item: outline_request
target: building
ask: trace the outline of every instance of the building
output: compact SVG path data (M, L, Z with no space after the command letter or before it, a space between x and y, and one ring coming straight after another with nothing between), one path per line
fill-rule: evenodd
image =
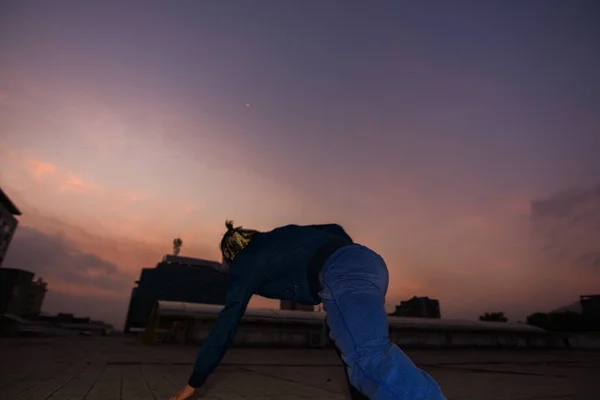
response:
M24 270L8 268L0 268L0 314L10 314L18 316L30 316L40 314L47 289L47 283L40 278L34 281L34 273Z
M99 320L93 320L88 317L77 317L70 313L59 313L55 315L40 315L35 318L33 322L40 322L49 324L54 327L65 330L75 332L79 335L93 336L97 335L101 336L105 336L112 332L114 326Z
M392 316L414 317L429 318L434 318L439 319L441 316L439 301L425 297L416 297L416 296L406 301L402 301L391 315Z
M166 255L161 262L157 264L155 268L142 268L139 280L135 282L136 286L132 290L130 302L124 329L127 334L131 328L144 328L152 311L155 307L158 300L224 305L227 288L227 275L219 271L221 264L217 262L187 257L183 257L172 255Z
M17 269L7 268L0 268L0 314L10 314L20 316L26 303L30 284L32 283L34 275L32 272Z
M16 216L20 216L21 212L4 192L0 187L0 268L2 265L3 260L18 224Z
M600 318L600 295L581 295L580 298L581 310L583 315L588 316L594 318Z
M48 315L42 314L26 318L18 317L11 314L4 314L0 316L0 336L38 336L45 337L68 336L105 336L110 334L113 330L112 326L102 321L92 320L88 317L76 317L72 314L64 313L60 313L56 315Z
M22 315L36 315L40 314L45 296L47 292L47 283L42 278L38 277L34 282L33 280L30 286L29 291L27 302L26 313Z
M280 303L280 310L285 310L306 311L314 311L314 307L313 305L301 304L291 300L281 300Z

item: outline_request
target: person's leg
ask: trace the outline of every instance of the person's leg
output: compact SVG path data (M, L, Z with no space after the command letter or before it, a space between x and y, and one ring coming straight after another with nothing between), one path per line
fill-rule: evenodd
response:
M355 245L340 250L332 255L324 267L321 275L322 289L320 296L327 315L327 322L330 328L330 336L342 353L342 357L348 368L348 373L351 384L372 400L394 399L444 399L441 390L435 381L425 372L417 368L411 360L395 345L390 342L388 333L387 316L384 305L388 282L388 270L382 258L367 248Z
M338 347L334 343L334 348L336 353L340 359L345 368L345 376L351 398L351 400L368 400L368 398L352 385L350 381L349 371L343 359L341 352ZM327 333L330 337L330 330L328 326Z

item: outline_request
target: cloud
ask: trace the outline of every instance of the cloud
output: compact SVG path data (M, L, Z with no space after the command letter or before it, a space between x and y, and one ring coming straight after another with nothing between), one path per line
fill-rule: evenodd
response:
M42 162L42 161L30 159L25 162L30 167L32 175L38 180L44 177L49 175L51 176L56 174L56 166L50 163Z
M20 227L31 227L51 236L62 234L67 242L72 244L82 251L98 255L128 270L137 272L141 266L152 266L165 254L171 252L171 245L173 237L181 237L184 241L184 255L217 260L219 256L217 243L223 230L222 223L207 223L193 206L182 199L171 199L144 194L132 189L117 191L106 190L103 196L71 195L67 193L60 193L54 183L39 183L34 181L28 171L30 167L23 163L12 162L13 168L2 172L10 172L2 186L24 214L20 219Z
M121 294L128 291L132 285L133 276L123 271L115 264L105 260L95 254L83 252L63 236L59 234L53 235L45 233L32 227L20 226L16 232L4 262L4 267L25 269L33 272L49 281L51 287L52 281L77 286L82 293L87 289L96 289L117 294Z
M70 173L68 173L60 184L59 188L59 192L64 193L80 194L95 195L102 195L103 193L99 185L89 182L84 181L80 178Z
M83 179L70 172L61 170L54 164L40 160L34 159L26 159L24 164L28 167L29 172L36 182L43 183L47 183L56 189L62 194L80 194L100 196L105 194L100 185L96 183Z
M0 168L4 188L11 188L13 194L19 194L31 204L48 214L60 215L62 220L71 218L76 213L79 225L94 225L96 230L107 231L113 236L136 238L140 241L163 242L170 237L179 236L193 237L198 235L198 226L195 220L206 214L206 208L201 206L197 200L180 197L172 197L169 192L149 192L138 187L127 187L111 188L112 181L100 181L90 177L72 173L69 168L49 161L33 157L8 147L0 146ZM206 224L201 228L205 230Z
M43 310L51 313L64 312L104 319L118 326L122 324L127 304L135 276L134 271L125 271L112 262L92 253L82 250L63 234L58 233L52 234L27 226L18 227L2 267L24 269L35 273L37 277L42 277L48 284L48 291Z
M578 190L574 189L562 191L551 196L545 199L536 200L532 202L532 216L537 219L546 218L559 219L568 218L572 218L581 213L600 212L598 208L600 205L600 184L596 187L583 190Z
M40 232L49 237L59 237L73 247L77 248L81 252L95 254L104 260L120 266L125 270L134 274L138 272L140 267L154 265L170 247L170 242L166 243L166 247L162 248L151 243L141 242L130 237L116 237L107 232L104 236L97 225L86 225L72 224L65 219L42 213L26 203L18 203L22 206L23 214L17 233L23 228L31 228Z
M573 189L557 193L545 199L539 199L532 202L531 223L539 253L547 264L583 268L600 268L600 185L586 189Z
M592 252L588 253L582 254L575 259L574 266L582 268L596 268L600 270L600 252Z

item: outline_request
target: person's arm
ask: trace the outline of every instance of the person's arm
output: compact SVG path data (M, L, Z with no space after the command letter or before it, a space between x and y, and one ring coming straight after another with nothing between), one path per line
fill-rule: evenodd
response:
M193 372L188 381L188 385L193 388L198 388L203 385L209 375L214 371L232 342L239 322L245 311L248 303L253 294L253 290L252 286L248 280L236 279L232 277L226 298L226 305L218 315L217 320L205 342L204 342L195 362Z
M329 232L330 233L348 240L351 242L353 242L352 238L347 234L343 227L337 224L322 224L318 225L309 225L309 227Z

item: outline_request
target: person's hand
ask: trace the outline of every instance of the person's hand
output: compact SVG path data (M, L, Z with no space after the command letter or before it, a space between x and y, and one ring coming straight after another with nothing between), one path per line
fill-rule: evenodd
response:
M176 395L170 398L170 400L185 400L189 398L194 392L195 390L196 389L188 385L182 389Z

